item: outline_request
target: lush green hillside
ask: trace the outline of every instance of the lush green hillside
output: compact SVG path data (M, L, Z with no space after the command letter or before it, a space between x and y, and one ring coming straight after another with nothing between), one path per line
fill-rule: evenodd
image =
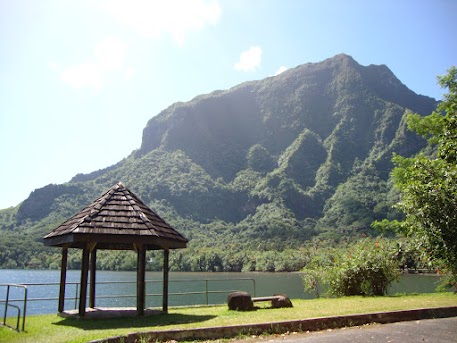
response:
M302 65L274 77L242 84L227 90L199 96L189 102L174 104L150 120L144 130L141 147L116 165L85 175L77 175L68 184L50 185L34 191L18 207L0 211L0 266L6 267L15 263L20 267L32 266L30 259L40 256L41 265L50 266L49 249L42 248L38 240L48 231L93 200L119 180L191 240L189 252L176 252L175 267L191 270L206 269L220 270L261 269L250 262L257 257L274 252L275 256L265 256L265 261L288 261L293 249L304 248L313 237L335 238L367 231L372 221L399 216L390 208L396 198L389 181L392 152L410 156L425 147L425 141L407 130L404 118L408 110L427 115L437 106L434 99L415 94L399 81L386 66L361 66L348 55L338 55L319 63ZM35 253L14 254L11 242L35 242L28 245ZM106 263L105 268L116 268L116 262Z

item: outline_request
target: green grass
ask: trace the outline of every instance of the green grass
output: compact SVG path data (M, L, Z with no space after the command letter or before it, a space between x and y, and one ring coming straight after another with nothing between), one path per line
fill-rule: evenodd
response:
M431 294L409 295L386 297L347 297L332 299L327 298L308 300L297 299L292 300L294 307L281 309L262 309L255 311L243 312L231 311L225 306L182 308L171 309L168 315L160 315L143 318L139 317L134 318L83 320L61 318L56 315L47 315L29 316L26 320L26 331L18 333L6 327L0 327L0 342L81 342L138 332L157 330L182 329L243 324L249 324L302 319L327 316L410 309L430 307L457 306L457 295L450 293L433 293ZM7 323L14 324L14 318L9 318Z

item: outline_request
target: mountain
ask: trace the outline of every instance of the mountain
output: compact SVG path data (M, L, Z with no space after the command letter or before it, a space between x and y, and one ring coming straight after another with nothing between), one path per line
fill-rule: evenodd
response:
M18 207L0 211L0 234L4 237L11 235L24 235L37 239L90 202L117 182L122 181L148 205L157 211L196 245L222 246L236 242L269 242L274 247L297 246L317 235L338 236L369 229L370 221L399 216L392 208L396 195L389 182L392 153L409 156L418 152L425 146L424 140L406 129L405 114L410 111L425 115L433 111L437 104L436 100L415 93L402 84L385 65L360 66L351 56L340 54L319 63L308 63L286 71L277 76L241 84L230 89L199 96L188 102L174 104L149 120L144 130L141 147L116 165L88 174L78 174L70 182L59 185L52 184L34 191ZM0 266L6 260L0 256Z

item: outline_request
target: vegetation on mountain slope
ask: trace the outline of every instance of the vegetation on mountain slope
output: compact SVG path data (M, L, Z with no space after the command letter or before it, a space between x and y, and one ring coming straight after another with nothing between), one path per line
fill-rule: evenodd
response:
M116 165L86 175L78 174L70 182L60 185L50 185L34 191L18 207L0 211L0 266L5 267L15 261L19 268L31 267L31 255L41 261L41 267L55 267L50 258L57 250L40 246L41 237L74 213L92 201L118 181L123 183L190 240L189 250L174 252L175 266L185 270L298 270L304 261L294 264L287 261L298 251L306 256L308 250L320 242L371 233L369 224L374 220L403 218L391 206L399 198L389 181L392 153L410 157L425 146L425 139L408 130L405 118L410 111L428 115L436 106L436 100L416 94L403 85L386 66L361 66L348 55L338 55L319 63L302 65L274 77L245 83L227 90L199 96L189 102L174 104L150 120L144 130L141 147ZM135 267L128 260L113 253L97 259L107 269ZM30 242L29 247L38 247L33 253L26 248L23 257L15 255L8 242L13 239Z

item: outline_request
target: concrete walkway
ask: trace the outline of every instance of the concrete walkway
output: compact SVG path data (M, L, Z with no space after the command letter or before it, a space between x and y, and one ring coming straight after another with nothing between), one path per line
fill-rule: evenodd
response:
M363 343L370 342L401 343L417 343L421 342L440 343L457 343L457 317L432 319L384 324L372 324L348 328L333 329L315 332L275 335L258 338L250 338L234 341L230 343L257 343L261 342L274 343L332 343L336 342L341 343Z

